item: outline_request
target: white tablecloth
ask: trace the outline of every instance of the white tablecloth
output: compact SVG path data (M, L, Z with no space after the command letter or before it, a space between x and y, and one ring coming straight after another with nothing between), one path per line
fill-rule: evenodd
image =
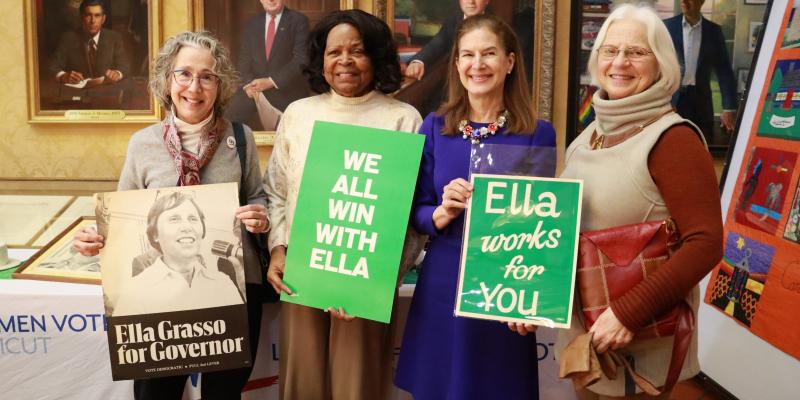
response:
M91 399L132 400L132 381L112 382L107 342L103 319L102 291L101 286L27 280L0 280L0 399L71 399L80 400ZM277 346L279 304L265 305L258 356L249 389L243 393L243 400L278 398L277 387L278 357ZM558 367L551 353L556 331L543 328L537 334L539 345L540 398L572 399L574 395L568 382L557 379ZM403 315L407 310L410 299L404 296L397 305ZM199 391L189 385L185 399L199 398ZM411 398L397 390L392 399L406 399ZM12 249L12 257L28 257L27 253L16 255ZM408 294L413 291L413 287L406 287Z
M6 399L76 399L114 399L127 400L132 398L132 385L131 381L113 382L111 377L107 343L104 325L101 286L26 280L2 280L0 284L0 397Z

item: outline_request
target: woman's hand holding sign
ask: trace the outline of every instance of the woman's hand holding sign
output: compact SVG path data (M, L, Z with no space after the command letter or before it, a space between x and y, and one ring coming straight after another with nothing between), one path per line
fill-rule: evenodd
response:
M442 204L435 209L432 217L435 227L440 230L447 226L465 210L468 201L472 194L473 185L461 178L456 178L443 187Z
M269 231L269 221L267 215L267 211L266 207L260 204L250 204L237 208L235 212L235 217L241 221L249 232L256 233L263 233Z
M329 308L325 310L325 311L330 313L333 318L344 321L348 322L352 321L356 318L353 316L351 316L345 313L343 307L339 307L338 310L334 307L329 307Z
M75 235L73 242L73 248L79 253L87 257L90 257L98 255L100 250L104 244L104 238L98 234L96 228L92 227L86 227L79 230Z
M537 325L509 322L508 321L507 325L510 331L517 333L522 336L526 336L529 333L536 332L537 328Z
M286 247L282 246L277 246L272 250L267 275L267 279L270 284L277 293L285 292L290 295L294 293L283 283L283 279L285 269L286 251Z

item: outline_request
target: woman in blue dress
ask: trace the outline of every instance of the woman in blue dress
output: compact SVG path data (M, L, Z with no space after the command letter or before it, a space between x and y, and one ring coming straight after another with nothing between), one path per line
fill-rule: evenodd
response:
M450 55L448 99L437 112L426 117L420 130L426 137L411 217L414 228L430 236L429 248L422 265L405 330L395 382L397 386L411 393L416 400L471 399L538 399L536 326L454 317L454 310L465 210L472 188L468 181L471 147L474 143L550 147L555 147L555 134L551 125L534 117L518 41L510 27L496 16L480 15L462 20L457 30L456 44Z

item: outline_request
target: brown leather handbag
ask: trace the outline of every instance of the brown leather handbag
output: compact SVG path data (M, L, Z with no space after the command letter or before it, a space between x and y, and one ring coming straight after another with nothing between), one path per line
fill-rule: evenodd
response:
M627 225L589 232L580 233L577 273L577 280L586 330L588 330L613 301L621 296L666 263L670 256L681 244L680 236L672 219ZM668 336L675 336L671 361L664 390L670 390L677 381L688 349L694 327L694 316L686 301L681 301L676 307L656 317L634 334L636 339L643 339ZM626 365L638 385L642 379L644 384L656 388ZM619 359L620 364L628 364ZM659 394L659 391L647 394Z

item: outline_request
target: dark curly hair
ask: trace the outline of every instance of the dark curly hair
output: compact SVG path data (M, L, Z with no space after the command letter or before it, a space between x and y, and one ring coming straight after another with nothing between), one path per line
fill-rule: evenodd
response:
M387 94L399 90L402 78L397 50L390 30L386 23L372 15L360 10L344 10L330 13L321 19L315 26L309 35L308 50L308 63L303 70L312 90L317 93L327 93L331 88L323 73L325 49L329 32L338 25L345 24L353 26L360 34L363 41L366 53L370 60L373 68L373 80L371 88Z

